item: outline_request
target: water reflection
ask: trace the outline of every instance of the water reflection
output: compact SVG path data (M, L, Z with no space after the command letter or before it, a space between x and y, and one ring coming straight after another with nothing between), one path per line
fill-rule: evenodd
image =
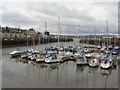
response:
M113 68L111 68L106 70L104 69L100 69L100 72L103 77L105 81L103 82L105 82L104 85L105 85L104 88L107 88L107 80L109 77L109 76L112 72Z
M79 88L97 88L100 83L104 84L105 85L101 87L106 89L109 82L108 83L108 78L112 73L112 71L117 69L117 67L115 67L108 69L102 69L98 67L90 67L87 65L77 65L76 62L72 61L68 61L61 63L55 63L47 64L43 62L44 63L37 63L34 61L30 61L26 59L19 60L19 58L11 58L11 60L20 61L18 62L26 63L27 67L26 77L27 76L29 78L34 78L35 80L39 80L40 86L38 87L62 87L66 88L70 87ZM102 81L98 79L101 77ZM73 81L75 83L73 84ZM71 81L72 79L72 82Z
M13 60L17 62L20 62L25 64L26 63L27 65L29 60L25 59L21 59L20 57L11 57L10 60Z
M76 71L77 72L81 72L82 73L87 66L85 65L75 65L77 66Z

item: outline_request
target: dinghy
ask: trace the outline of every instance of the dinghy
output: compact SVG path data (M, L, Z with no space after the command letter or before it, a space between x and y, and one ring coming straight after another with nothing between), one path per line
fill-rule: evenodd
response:
M36 62L45 62L45 56L40 54L39 55L36 59Z
M90 59L89 66L93 67L97 67L99 64L99 60L96 59L98 58L93 58L91 61Z

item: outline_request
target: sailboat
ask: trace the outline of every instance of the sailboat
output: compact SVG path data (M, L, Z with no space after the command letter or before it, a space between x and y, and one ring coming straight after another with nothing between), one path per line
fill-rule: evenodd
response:
M59 53L58 49L53 47L50 47L45 49L46 58L50 57L50 55L55 54L59 54Z
M95 54L96 53L95 50L94 48L94 57L93 56L89 63L89 66L93 67L97 67L99 65L100 55L101 54ZM94 40L94 44L97 44L95 42L95 38ZM96 32L96 28L95 26L95 30Z
M89 59L93 57L92 52L91 54L92 49L90 49L89 44L85 49L84 47L85 56L88 60ZM88 45L89 43L89 35L88 37Z
M114 46L112 50L110 51L112 51L112 55L118 55L119 54L118 50L118 46L116 46L116 38L115 36L114 45Z
M32 47L30 50L28 47L29 43L28 39L29 40L28 38L31 36L28 36L28 32L27 30L27 35L26 40L27 38L26 42L27 40L27 46L26 44L27 49L24 50L22 56L21 54L21 59L25 59L29 57L27 56L30 56L32 54L33 50Z
M31 56L30 54L27 58L31 60L36 60L36 58L37 58L40 53L41 55L41 52L36 50L33 50L31 54Z
M106 69L113 67L113 63L112 59L109 59L107 58L103 60L100 65L101 68Z
M21 54L21 59L22 59L26 58L32 54L32 49L26 49L25 51L24 49L22 56Z
M108 53L106 53L106 54L103 61L101 62L100 67L104 69L107 69L113 67L113 61L111 57L110 58L110 54L108 50L108 28L107 19L106 21L107 33L107 49Z
M98 35L98 47L97 45L98 52L101 48L101 38L99 34Z
M79 24L78 27L78 40L75 41L78 41L78 45L76 45L74 44L75 49L76 47L76 52L74 54L75 58L79 56L80 56L80 52L81 48L79 45L80 32L79 31Z

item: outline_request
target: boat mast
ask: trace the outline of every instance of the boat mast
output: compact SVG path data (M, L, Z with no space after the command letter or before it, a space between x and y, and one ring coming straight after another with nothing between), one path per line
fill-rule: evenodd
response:
M107 51L108 49L108 23L106 19L106 23L107 35Z
M67 38L68 40L67 36L68 24L65 26L67 26L66 30L67 28L66 33L66 40L65 40L67 44Z
M60 22L60 17L58 17L59 21L59 25L58 36L58 44L60 47L60 35L59 34L61 33Z
M45 32L47 32L47 22L45 20ZM46 44L47 42L47 38L45 38L46 40ZM45 34L45 36L46 36L46 35Z
M41 39L40 33L39 34L39 41L38 45L40 45L41 41L40 43ZM40 27L39 26L39 30L40 32Z
M96 45L96 26L95 28L95 34L94 41L94 45Z
M28 29L27 31L27 50L28 48Z
M78 45L79 45L80 33L80 26L78 24Z

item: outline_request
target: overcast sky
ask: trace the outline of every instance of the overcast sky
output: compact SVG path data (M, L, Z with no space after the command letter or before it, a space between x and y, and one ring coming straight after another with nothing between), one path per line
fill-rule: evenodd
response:
M50 2L39 2L36 0L34 2L31 0L29 2L24 0L19 1L11 0L13 2L11 2L8 0L4 0L4 3L3 0L0 6L0 14L3 16L1 17L2 21L0 24L3 26L10 26L22 28L26 28L27 29L31 27L38 31L39 29L42 33L45 29L45 20L47 23L47 30L52 33L58 33L59 28L57 27L60 25L58 25L60 22L61 33L67 33L74 34L78 34L78 24L80 27L79 26L80 33L92 34L99 33L106 33L106 19L108 22L109 33L117 33L118 31L118 4L117 0L116 1L116 2L107 2L101 1L95 2L94 0L91 2L81 2L76 1L76 2L71 1L67 2L54 2L56 1ZM59 18L57 17L60 17L60 21L59 23ZM67 24L68 26L68 27L66 26Z

